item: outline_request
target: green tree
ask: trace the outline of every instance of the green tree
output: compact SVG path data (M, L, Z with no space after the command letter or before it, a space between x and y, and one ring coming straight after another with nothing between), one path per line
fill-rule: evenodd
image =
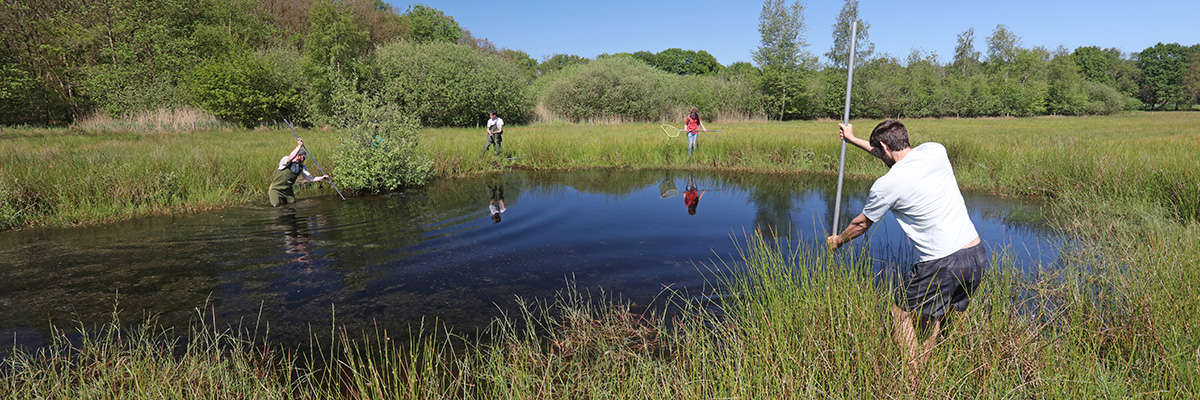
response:
M404 115L410 115L426 126L471 126L485 121L487 110L497 110L506 122L519 123L527 120L533 107L533 101L529 85L517 64L500 56L478 51L465 46L444 42L434 42L422 44L410 42L395 42L377 49L373 68L378 74L379 89L371 96L377 96L383 104L395 105Z
M1088 94L1079 62L1075 60L1073 55L1067 54L1065 49L1060 49L1050 62L1048 73L1047 111L1054 114L1071 115L1081 115L1089 112L1088 102L1089 104Z
M684 50L679 48L671 48L662 51L644 61L657 68L670 73L680 75L704 75L717 73L721 67L714 57L705 51Z
M1189 47L1189 61L1185 72L1182 81L1184 88L1186 102L1190 104L1200 103L1200 44Z
M949 104L949 93L946 83L946 67L939 62L936 53L923 54L917 50L913 50L906 60L906 81L908 82L907 97L904 114L909 118L940 117L950 115Z
M187 86L196 104L219 118L239 123L245 126L251 126L265 121L294 115L300 100L300 90L287 76L272 70L268 61L249 53L227 55L207 61L193 71Z
M874 45L869 39L868 29L871 25L860 19L858 13L858 0L846 0L840 13L837 21L833 26L833 43L829 51L825 54L833 68L842 69L848 69L851 28L851 22L857 22L857 29L855 39L855 62L867 62L873 53Z
M81 15L68 11L74 8L62 1L26 2L0 2L0 56L0 124L32 123L37 124L51 124L69 122L75 118L80 108L86 104L86 100L76 95L92 42L88 36L67 34L80 31Z
M279 36L277 29L269 23L271 16L267 14L260 1L254 0L201 0L196 8L198 13L192 36L193 46L199 59L209 59L223 56L230 53L243 52L264 46L272 39Z
M537 70L539 76L543 76L547 74L561 70L571 65L587 63L588 59L577 55L567 54L563 54L555 54L545 59L538 65Z
M94 38L95 61L86 67L86 77L79 91L97 102L100 107L114 115L127 115L141 111L182 106L186 104L186 93L180 86L186 72L200 61L193 45L193 33L203 16L190 0L166 0L153 2L134 0L110 0L90 3L87 11L90 25L86 26L84 36Z
M415 4L410 6L404 15L408 22L410 30L410 37L419 43L440 42L457 43L462 36L462 29L454 19L437 9L424 4Z
M646 121L660 119L668 104L669 91L663 90L660 84L669 74L631 57L604 57L591 62L573 65L541 82L540 101L545 107L558 116L575 121L585 121L595 118L614 118Z
M740 62L735 62L722 69L722 73L727 76L759 75L762 72L752 64L744 61L738 61Z
M752 58L762 69L760 84L766 107L781 120L790 115L800 115L813 112L813 98L802 93L809 87L811 76L802 68L807 64L815 63L805 49L808 45L803 36L805 28L803 15L804 5L798 0L789 5L785 4L784 0L764 0L759 19L759 29L761 40L759 47L752 52Z
M805 49L808 45L803 36L805 29L803 12L805 7L799 0L795 0L791 5L785 5L784 0L764 0L759 20L759 30L761 37L760 46L752 52L752 58L761 67L768 66L789 69L799 67L808 55Z
M314 4L310 12L311 24L305 47L306 58L304 72L309 82L309 101L308 105L310 117L320 120L313 122L331 123L334 115L333 100L335 82L345 82L354 83L360 75L356 62L359 57L366 54L369 48L369 37L368 32L355 24L351 13L346 3L329 0L321 0Z
M1181 102L1190 104L1186 98L1183 79L1186 73L1189 57L1188 49L1177 43L1165 44L1161 42L1138 53L1137 64L1142 72L1140 99L1152 109L1164 107L1168 104L1174 104L1177 110Z
M957 42L952 62L953 71L965 76L972 75L978 72L981 64L980 56L981 54L974 46L975 37L973 27L957 35Z
M987 63L995 65L1001 65L1014 62L1018 54L1020 47L1020 39L1004 25L1001 24L996 27L991 36L986 38L987 46Z
M1112 79L1109 74L1111 65L1119 62L1120 54L1118 50L1115 55L1112 51L1117 49L1102 50L1099 46L1086 46L1076 48L1072 54L1074 59L1079 66L1083 78L1089 81L1104 84L1112 84Z

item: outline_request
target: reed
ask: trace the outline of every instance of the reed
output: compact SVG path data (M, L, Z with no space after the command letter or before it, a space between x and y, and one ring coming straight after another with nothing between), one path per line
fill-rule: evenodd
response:
M258 326L221 329L205 321L212 316L199 310L188 333L181 335L159 327L153 317L148 317L138 325L129 328L123 325L118 311L114 310L111 322L99 327L78 326L71 332L56 329L49 345L35 351L17 349L3 360L0 385L5 397L15 399L118 399L141 398L177 399L288 399L302 382L289 373L297 370L292 358L273 352L266 345L266 332L258 332Z

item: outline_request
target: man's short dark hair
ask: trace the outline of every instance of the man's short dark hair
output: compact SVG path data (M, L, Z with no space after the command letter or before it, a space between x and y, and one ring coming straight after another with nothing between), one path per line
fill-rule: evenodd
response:
M872 148L881 148L880 143L887 144L888 148L893 151L902 150L910 147L907 131L904 125L899 120L888 120L882 122L875 127L870 137L869 142Z

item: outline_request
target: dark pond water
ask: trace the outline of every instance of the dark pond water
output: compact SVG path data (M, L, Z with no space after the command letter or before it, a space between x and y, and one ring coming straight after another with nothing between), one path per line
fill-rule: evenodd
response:
M258 318L271 324L270 339L285 343L306 343L311 331L328 331L335 314L338 325L403 332L412 324L436 320L459 331L473 332L516 304L514 298L549 299L569 284L646 305L667 287L701 295L715 271L741 267L737 249L755 231L772 233L793 246L820 245L829 228L836 177L822 176L694 173L667 171L592 170L580 172L512 172L487 177L440 181L420 190L339 200L336 196L308 196L292 207L244 206L199 214L148 218L87 228L35 229L0 234L0 339L24 346L40 346L47 342L51 324L63 327L107 323L114 308L121 309L124 322L139 322L146 315L157 315L161 324L185 328L200 308L215 311L218 324L253 324ZM1030 269L1055 263L1058 238L1042 226L1038 204L966 193L966 201L981 236L992 252L1003 249L1019 268ZM891 215L872 229L870 249L880 271L909 264L915 257ZM870 181L846 181L843 225L861 210ZM684 194L690 183L705 191L692 215L685 205ZM496 223L488 206L502 192L505 209Z

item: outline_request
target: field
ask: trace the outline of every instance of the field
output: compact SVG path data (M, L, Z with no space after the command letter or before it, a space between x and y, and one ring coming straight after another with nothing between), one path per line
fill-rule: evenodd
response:
M1008 196L1048 198L1052 225L1079 240L1060 267L1031 276L1015 275L999 255L981 293L919 368L910 370L893 341L886 306L891 296L858 273L862 263L840 264L818 249L776 249L766 240L747 239L743 254L753 271L722 282L739 295L726 301L722 317L679 301L684 317L670 321L656 314L632 313L629 305L607 300L597 306L582 294L566 289L559 299L532 299L525 313L494 323L491 342L468 342L446 332L427 332L412 343L394 343L383 333L335 332L336 340L303 357L197 315L196 327L177 342L174 334L154 329L153 320L133 329L118 321L95 332L64 332L59 343L37 353L19 353L4 361L0 389L18 398L218 397L223 398L754 398L868 397L937 398L1197 398L1200 390L1200 232L1200 112L1156 113L1097 117L1002 119L935 119L906 121L914 145L931 140L947 145L960 185ZM69 225L262 201L272 165L295 144L289 132L277 130L107 134L69 131L6 130L0 138L0 217L24 225ZM582 125L556 123L507 127L502 157L483 153L483 129L429 129L421 133L421 151L433 160L437 177L451 177L508 168L569 169L601 167L707 169L836 174L839 148L835 121L705 123L724 132L701 133L697 155L687 158L684 137L669 138L654 124ZM846 172L870 179L886 171L883 164L854 149L847 149ZM335 132L300 131L319 160L334 148ZM879 121L854 121L860 137ZM327 188L301 191L300 196L335 195ZM336 166L322 165L336 177Z

